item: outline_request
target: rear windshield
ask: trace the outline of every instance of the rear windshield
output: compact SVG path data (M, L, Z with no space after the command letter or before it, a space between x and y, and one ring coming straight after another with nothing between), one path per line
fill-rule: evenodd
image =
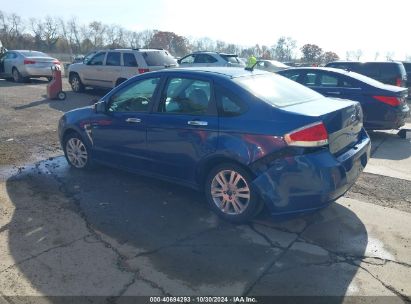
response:
M143 52L143 56L148 66L163 66L176 65L176 61L168 52L164 51L151 51L149 52Z
M321 98L325 98L322 95L298 83L278 75L269 73L269 74L259 75L247 77L240 77L233 80L238 84L249 91L257 97L270 104L277 107L283 107L307 102Z
M46 54L41 52L35 51L23 51L19 53L26 57L50 57Z
M220 54L220 55L225 61L236 64L240 64L241 62L239 60L237 55L230 55L224 54Z

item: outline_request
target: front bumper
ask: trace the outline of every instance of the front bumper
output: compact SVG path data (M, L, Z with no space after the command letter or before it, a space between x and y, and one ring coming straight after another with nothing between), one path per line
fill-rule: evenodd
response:
M283 214L308 211L318 209L337 199L345 193L355 182L366 165L370 156L371 142L366 132L362 130L359 140L355 146L337 157L331 154L328 150L324 150L313 153L289 157L278 160L263 173L258 176L253 182L260 196L272 214Z

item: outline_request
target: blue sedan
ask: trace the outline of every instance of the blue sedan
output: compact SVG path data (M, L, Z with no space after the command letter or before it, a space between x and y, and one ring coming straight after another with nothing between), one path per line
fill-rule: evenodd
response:
M331 68L295 68L277 72L284 76L308 87L326 96L353 100L360 102L364 113L364 127L370 130L397 129L404 125L410 110L406 101L408 93L406 88L389 85L387 85L368 77L357 73Z
M347 101L335 102L295 82L278 75L262 71L250 71L240 68L205 68L201 70L187 68L157 71L133 77L111 91L93 106L78 109L65 113L59 122L59 137L68 162L73 168L84 169L96 162L185 185L203 191L211 208L224 219L237 223L249 221L262 210L265 204L267 210L273 214L280 214L314 210L322 207L344 194L356 180L369 160L370 140L362 125L362 110L357 102Z

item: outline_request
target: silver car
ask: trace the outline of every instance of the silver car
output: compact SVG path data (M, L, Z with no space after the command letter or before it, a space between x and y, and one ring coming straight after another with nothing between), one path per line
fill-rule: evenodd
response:
M39 51L23 50L10 50L0 56L0 78L12 79L16 82L21 82L29 80L31 78L46 77L49 81L52 77L51 67L57 66L61 69L60 63L57 59Z
M239 59L238 55L234 54L230 54L214 52L204 51L198 51L200 52L195 52L184 57L178 60L180 67L205 67L203 66L212 67L216 66L225 67L244 67L246 64Z
M89 87L112 88L120 84L129 78L136 75L151 71L178 66L177 62L173 56L168 51L160 49L111 49L96 52L92 57L86 56L83 63L79 63L71 64L68 69L69 81L74 92L79 92L83 91L85 87Z
M286 69L290 68L290 67L278 61L272 60L267 60L262 59L258 60L256 65L255 68L257 69L264 70L270 72L275 72Z

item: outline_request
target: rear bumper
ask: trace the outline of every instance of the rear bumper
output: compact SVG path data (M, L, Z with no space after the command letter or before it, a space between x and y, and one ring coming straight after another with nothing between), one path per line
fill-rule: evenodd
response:
M378 120L368 120L364 121L364 127L368 130L379 130L398 129L404 125L407 117L410 115L410 109L407 103L404 105L399 107L395 107L386 106L387 108L385 115Z
M341 155L336 157L326 150L314 153L285 158L276 161L276 164L272 166L263 173L258 176L253 182L260 196L263 200L272 214L285 214L290 213L303 212L320 208L333 201L344 194L355 182L367 163L370 155L371 142L366 132L362 130L360 139L355 146Z
M24 70L22 71L21 72L24 77L51 77L52 75L52 73L51 66L43 67L34 67L26 66Z

